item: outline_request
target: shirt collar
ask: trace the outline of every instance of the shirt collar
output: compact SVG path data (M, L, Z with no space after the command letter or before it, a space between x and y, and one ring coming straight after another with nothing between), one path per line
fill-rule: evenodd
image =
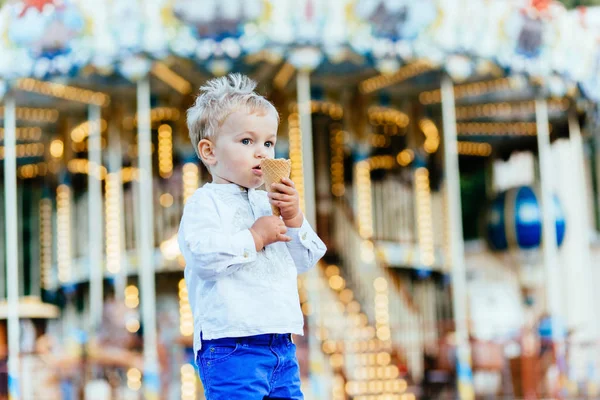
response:
M210 190L223 192L228 193L233 193L231 194L237 193L252 192L256 189L247 189L234 183L224 184L218 184L210 182L204 185L204 187Z

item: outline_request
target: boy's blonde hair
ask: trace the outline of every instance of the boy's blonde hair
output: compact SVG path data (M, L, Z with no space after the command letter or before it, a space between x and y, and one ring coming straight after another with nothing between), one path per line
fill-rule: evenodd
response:
M187 110L187 124L191 141L198 156L198 143L203 139L214 139L218 128L230 114L240 109L244 109L249 113L255 113L261 111L273 111L279 120L279 116L273 104L261 95L255 92L256 82L244 75L237 73L233 73L226 76L208 80L205 85L200 87L201 94L197 97L193 106Z

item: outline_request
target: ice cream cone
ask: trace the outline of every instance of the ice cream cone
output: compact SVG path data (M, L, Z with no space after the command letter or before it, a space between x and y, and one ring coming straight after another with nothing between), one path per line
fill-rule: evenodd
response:
M264 180L267 191L271 192L273 191L271 187L272 183L280 183L283 178L289 178L291 170L291 160L285 159L266 159L261 161L261 169L263 173ZM280 217L280 212L278 207L272 205L273 214Z

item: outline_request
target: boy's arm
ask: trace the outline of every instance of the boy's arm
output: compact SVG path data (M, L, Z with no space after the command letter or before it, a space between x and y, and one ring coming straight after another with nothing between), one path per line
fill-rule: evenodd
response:
M213 200L205 196L199 196L190 200L184 210L179 235L179 245L186 259L187 267L191 268L201 279L210 280L215 280L234 273L244 265L256 260L257 256L256 244L253 235L249 229L245 229L233 234L225 232L222 228L222 223Z
M315 266L318 261L323 257L327 250L326 246L313 229L305 218L303 218L301 226L297 228L288 227L287 235L293 239L286 244L297 269L298 273L302 273Z
M293 181L287 178L283 178L280 183L271 184L272 191L268 193L268 196L270 204L279 208L283 220L288 229L287 232L292 241L286 243L299 274L313 267L326 252L326 246L317 235L303 215L300 209L300 197Z

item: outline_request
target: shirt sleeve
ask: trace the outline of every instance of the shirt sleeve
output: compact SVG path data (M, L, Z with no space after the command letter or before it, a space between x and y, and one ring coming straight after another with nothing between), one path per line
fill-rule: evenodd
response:
M211 198L205 195L190 199L184 210L180 235L180 245L182 253L186 256L186 265L202 279L207 280L215 280L234 273L244 265L256 261L257 255L254 239L249 229L245 229L235 233L225 232L222 228L222 223L216 206Z
M323 257L327 250L326 246L309 224L305 217L300 228L288 228L287 233L292 239L291 241L286 243L288 249L297 269L298 273L302 273L315 266L318 261Z

